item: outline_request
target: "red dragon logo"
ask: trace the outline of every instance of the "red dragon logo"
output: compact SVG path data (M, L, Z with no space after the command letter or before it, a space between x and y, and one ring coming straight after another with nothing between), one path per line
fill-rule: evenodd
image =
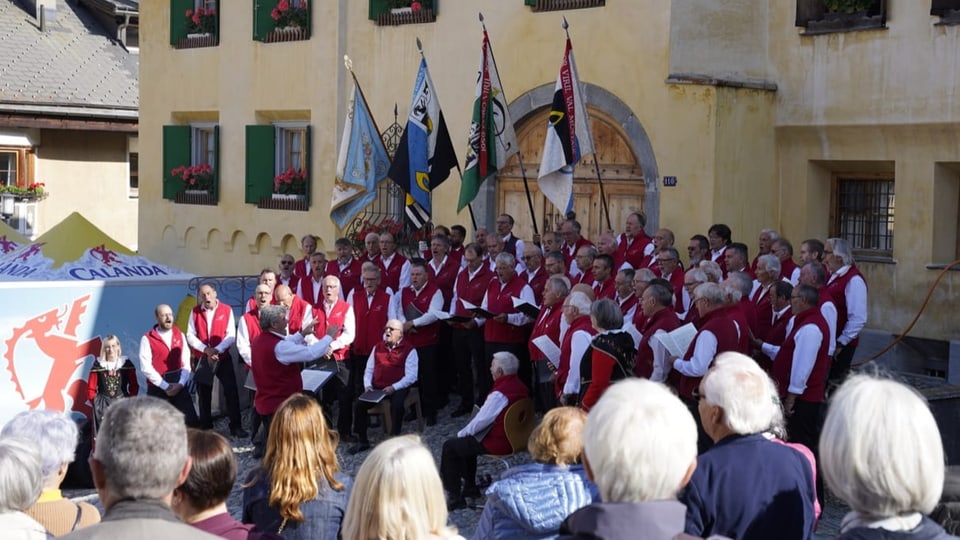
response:
M17 391L30 409L37 409L42 401L45 409L65 411L64 391L72 400L72 409L89 416L93 413L86 399L86 380L78 378L68 386L77 368L91 355L99 355L101 347L101 338L97 337L81 343L76 335L91 295L87 294L58 309L54 309L26 321L19 327L14 328L11 338L6 341L6 365ZM39 350L53 362L43 390L40 396L27 396L21 384L20 369L14 361L18 344L31 338ZM22 367L26 362L21 358L20 363Z
M120 260L115 252L106 248L104 243L98 246L90 249L90 253L100 258L102 263L107 266L109 266L113 263L120 262Z
M35 243L30 245L27 250L26 250L15 258L14 260L18 260L23 262L27 262L30 257L36 254L40 253L41 247L45 244L42 242L40 243Z
M5 254L15 250L15 249L19 247L18 243L10 239L5 235L2 236L0 236L0 254Z

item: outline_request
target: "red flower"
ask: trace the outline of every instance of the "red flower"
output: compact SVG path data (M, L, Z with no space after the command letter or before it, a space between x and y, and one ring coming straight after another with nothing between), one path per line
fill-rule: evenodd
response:
M191 18L193 14L193 10L191 9L187 9L185 13L185 17L190 18Z
M416 1L415 1L413 2L412 2L410 7L413 12L417 12L421 10L422 6L420 2Z

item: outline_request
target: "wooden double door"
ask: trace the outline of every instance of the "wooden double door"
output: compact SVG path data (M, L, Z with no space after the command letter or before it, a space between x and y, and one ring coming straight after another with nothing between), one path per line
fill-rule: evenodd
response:
M626 134L612 119L601 111L588 108L594 143L612 228L619 233L629 213L644 211L645 188L643 174ZM526 119L516 130L539 233L558 230L564 218L564 209L555 207L538 189L537 178L546 130L549 108L544 108ZM608 228L603 209L600 186L594 161L594 154L583 158L574 171L574 199L573 208L582 227L581 234L595 242L600 233ZM530 211L518 158L514 156L497 176L497 194L498 214L507 213L515 218L514 235L528 240L534 236Z

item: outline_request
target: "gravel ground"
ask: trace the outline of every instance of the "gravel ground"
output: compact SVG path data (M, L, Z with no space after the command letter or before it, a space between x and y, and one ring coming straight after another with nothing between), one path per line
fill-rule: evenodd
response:
M261 461L252 457L253 446L248 439L239 439L230 437L226 418L221 418L214 423L218 432L230 439L238 461L238 481L228 499L228 507L232 515L237 519L241 518L242 504L242 491L240 484L249 471L257 467ZM424 443L430 448L439 467L441 447L444 441L452 437L469 421L469 416L451 419L450 414L456 409L452 403L438 413L436 426L426 427L424 432L419 434ZM474 500L475 506L450 513L450 523L456 526L462 536L469 539L473 536L483 505L483 500ZM347 450L351 444L341 444L337 451L341 469L347 474L354 477L369 451L350 456ZM482 457L478 464L478 476L488 474L495 478L505 468L501 461ZM65 490L64 495L75 500L83 500L95 505L103 512L104 511L94 490ZM375 445L383 439L383 428L371 427L368 432L371 443ZM511 466L529 462L529 454L522 453L507 459ZM418 423L414 422L404 422L403 434L418 433ZM244 427L249 429L248 412L244 411Z

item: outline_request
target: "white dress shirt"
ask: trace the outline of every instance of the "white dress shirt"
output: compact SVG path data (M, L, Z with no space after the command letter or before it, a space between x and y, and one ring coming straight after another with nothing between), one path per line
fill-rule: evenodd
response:
M417 382L419 359L416 349L411 349L405 360L404 367L404 374L402 378L391 384L395 390L399 390L408 387ZM364 388L372 388L375 365L375 360L376 346L370 354L366 363L363 379Z

